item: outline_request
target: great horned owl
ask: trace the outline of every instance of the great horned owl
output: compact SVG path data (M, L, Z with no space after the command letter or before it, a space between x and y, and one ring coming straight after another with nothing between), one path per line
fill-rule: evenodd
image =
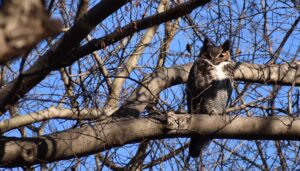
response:
M233 84L233 75L232 66L230 63L231 59L230 54L230 42L226 41L220 46L215 46L210 40L206 38L198 58L194 63L191 69L188 77L186 94L187 96L187 100L188 112L191 114L222 114L224 113L229 99L231 95ZM189 150L190 155L194 158L199 156L202 149L208 144L209 140L207 139L192 137L191 140Z

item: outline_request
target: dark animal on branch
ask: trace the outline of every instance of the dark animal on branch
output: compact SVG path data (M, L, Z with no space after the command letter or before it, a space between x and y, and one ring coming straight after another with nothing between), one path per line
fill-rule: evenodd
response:
M194 63L190 71L187 83L187 87L186 91L187 97L187 102L188 112L191 114L210 114L219 115L224 114L229 99L231 95L233 84L233 68L231 64L230 49L230 43L227 39L221 46L216 46L207 38L206 38L200 52L199 56ZM191 138L189 149L190 156L194 158L199 157L201 152L209 143L209 139L201 138L195 136Z

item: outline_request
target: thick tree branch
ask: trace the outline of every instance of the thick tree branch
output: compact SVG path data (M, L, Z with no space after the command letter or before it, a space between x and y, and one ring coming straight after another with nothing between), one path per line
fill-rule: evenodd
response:
M78 20L78 21L64 36L62 40L54 51L49 50L49 51L35 62L32 67L25 72L26 77L24 77L21 84L17 85L17 89L9 99L9 101L3 101L6 97L16 86L17 79L13 81L0 91L0 110L3 114L7 109L7 107L15 103L47 76L51 71L56 70L63 66L68 66L78 59L97 50L101 49L122 39L136 32L181 16L189 13L194 9L209 2L208 0L204 1L192 0L164 12L132 23L100 39L94 39L81 48L78 47L80 41L100 22L127 2L126 0L119 0L112 3L108 0L103 0Z
M300 65L296 63L290 64L285 64L277 65L273 64L267 65L256 65L245 63L236 63L234 75L235 80L242 81L252 82L266 84L292 85L294 82L296 87L300 85Z
M51 162L64 159L68 159L74 157L78 157L106 150L114 147L121 146L126 144L139 142L145 139L156 139L176 137L186 137L194 135L204 136L210 138L224 138L243 139L250 140L254 139L277 140L281 139L290 140L300 140L300 122L299 118L283 117L270 117L266 118L252 117L248 117L208 115L191 115L187 114L183 115L178 114L173 122L167 122L163 119L147 118L132 118L114 119L110 121L103 122L93 125L89 125L76 129L72 129L62 132L37 138L2 138L0 141L0 163L2 167L14 167L46 162Z
M32 49L38 42L47 37L53 36L61 31L62 26L59 20L50 20L48 15L43 5L41 0L25 0L27 1L19 0L0 1L2 6L0 12L0 64L3 64L28 51Z
M122 106L115 114L121 116L127 116L129 114L135 117L139 115L144 110L146 106L158 97L160 92L174 85L186 83L189 71L193 63L188 63L190 64L181 65L169 68L160 68L153 73L147 76L139 87L133 91L131 95ZM257 65L245 63L236 63L235 66L234 79L241 81L254 82L267 84L271 84L292 85L295 81L295 85L300 85L300 70L296 69L300 66L294 64L272 65ZM46 110L19 116L6 120L0 122L0 131L1 133L20 127L45 120L58 118L63 119L95 119L100 117L104 118L108 116L103 114L101 109L82 109L79 114L77 110L65 109L61 109L52 107ZM236 110L235 108L230 110Z
M129 114L135 117L139 115L139 113L143 111L147 105L157 98L160 92L165 89L174 85L185 83L187 80L190 69L193 63L189 63L184 65L176 66L169 68L160 68L153 73L145 77L144 80L138 88L134 90L130 97L126 100L123 106L116 113L116 114L121 116L125 116Z
M162 68L157 70L153 73L146 77L141 86L138 87L125 102L123 106L116 114L123 116L129 114L134 116L138 116L140 112L142 112L148 104L157 98L160 92L165 89L174 85L185 83L187 80L188 76L192 63L188 63L190 64L181 65L169 68ZM234 63L235 69L234 75L234 79L238 81L244 81L256 83L269 84L292 85L294 82L298 87L300 84L300 74L299 65L295 64L269 65L259 65L244 63Z
M88 34L95 26L121 7L129 1L125 0L111 1L109 0L103 0L96 5L78 20L74 25L63 37L54 51L50 50L47 52L33 64L33 66L23 73L24 76L22 80L18 82L18 79L16 79L9 84L0 91L0 110L3 114L7 110L6 108L13 104L21 98L41 81L49 74L51 70L55 70L60 68L61 61L65 60L65 56L69 55L73 51L79 46L79 44ZM9 94L13 94L10 98L6 98ZM15 92L11 93L12 90L15 90ZM4 99L10 99L5 101ZM16 83L22 82L19 84Z
M209 0L200 1L198 0L190 0L190 1L180 4L178 6L169 9L164 12L135 21L101 38L92 40L88 43L77 49L73 54L69 56L69 61L65 61L64 65L68 65L81 57L91 53L92 52L101 49L122 39L134 33L159 24L166 22L170 20L179 18L180 17L190 13L191 11L200 6L203 6L209 2Z

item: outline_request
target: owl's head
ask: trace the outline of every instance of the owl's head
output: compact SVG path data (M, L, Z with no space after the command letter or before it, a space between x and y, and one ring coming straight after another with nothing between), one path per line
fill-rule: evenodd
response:
M202 49L201 47L200 58L209 60L210 61L215 65L217 65L225 61L229 61L231 60L230 53L230 42L229 40L225 41L222 45L218 46L216 46L212 43L210 39L206 38L205 39L203 45Z

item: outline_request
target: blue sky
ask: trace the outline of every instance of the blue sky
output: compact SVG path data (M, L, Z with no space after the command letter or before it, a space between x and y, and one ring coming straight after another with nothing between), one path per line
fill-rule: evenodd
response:
M242 1L231 1L231 8L228 8L228 2L222 0L220 9L214 4L218 1L214 1L209 5L196 9L190 15L197 23L198 29L205 33L218 44L230 38L233 43L233 52L235 52L237 47L241 50L241 55L232 54L234 60L238 62L246 62L258 64L264 64L270 60L270 55L267 50L269 48L263 38L263 15L259 11L261 6L259 1L246 1L246 9L241 24L244 28L237 32L239 16L243 7ZM32 100L21 100L21 104L26 107L18 111L23 114L44 109L57 104L56 102L65 94L59 72L55 71L24 97ZM173 41L172 42L166 62L166 67L183 64L194 61L198 54L202 44L191 28L185 21L181 19L179 28ZM285 3L268 1L267 13L269 33L269 36L272 41L272 48L274 52L277 49L287 31L298 16L296 10L291 8L287 8ZM164 25L161 23L156 35L149 46L144 53L139 61L139 69L137 69L129 76L133 79L142 80L144 74L152 72L155 68L160 44L164 34ZM160 99L168 104L163 106L165 110L170 106L177 106L182 103L185 87L185 85L178 85L163 91L160 95ZM299 46L300 35L298 26L289 38L282 51L277 63L289 62ZM85 82L91 93L95 93L94 99L101 108L107 91L105 86L100 86L98 90L93 90L94 86L99 80L104 79L96 73L97 77L89 76ZM257 89L258 84L252 84L246 94L244 101L249 102L254 100L261 96L267 96L272 87L268 85L261 86ZM99 25L92 34L96 39L116 29L115 16L107 19L102 23L106 28ZM125 7L114 15L122 16L124 20L120 20L121 25L129 24L131 18L140 17L148 4L143 1L141 7L135 7L131 17L127 15ZM54 120L50 120L45 129L45 134L59 130L63 130L74 125L75 121ZM142 31L133 36L129 44L125 50L119 53L120 60L124 60L131 53L140 37L146 31ZM276 107L280 108L287 105L287 92L291 87L283 87L279 93L279 97L276 101ZM116 70L117 65L118 56L110 56L104 63L111 73ZM127 145L127 147L117 150L124 161L128 153L135 153L136 145ZM85 71L95 63L90 56L81 59L81 70ZM172 144L176 147L187 141L185 138L160 141L168 144ZM177 54L187 54L185 47L188 42L193 45L192 57ZM129 80L125 83L125 87L131 90L137 87L136 82ZM104 50L97 51L102 58L117 45L113 45ZM266 116L266 113L258 109L249 109L250 112L258 116ZM229 140L228 147L233 148L244 141ZM271 141L266 153L270 155L275 153L274 145ZM72 71L74 74L78 73L79 67L79 63L75 62L72 66ZM6 134L8 136L20 136L19 131L13 130ZM89 157L85 162L90 163L91 169L95 166L93 158ZM156 10L154 6L153 8L148 9L148 15L155 14ZM15 61L12 66L16 71L19 66L19 61ZM164 163L163 168L169 168L171 163ZM212 150L217 146L212 143L208 150ZM237 83L240 89L244 88L244 83ZM298 88L293 89L295 99L297 95ZM254 158L255 153L249 153L247 157ZM43 41L39 46L40 49L47 44ZM61 169L67 166L66 162L62 162ZM32 54L32 59L37 57L35 50ZM31 131L27 130L28 136L34 136ZM83 91L77 86L74 88L81 93ZM239 149L245 150L246 146L242 144ZM78 99L79 103L84 99L81 95ZM164 147L161 156L168 150ZM246 111L242 110L239 114L244 115ZM273 162L272 157L267 162ZM80 166L83 171L87 168ZM92 103L89 107L96 107ZM295 157L292 153L288 156ZM150 162L150 157L145 160ZM232 18L228 17L232 12ZM44 50L40 50L42 55ZM153 170L159 170L158 167ZM232 26L229 25L231 20ZM58 17L58 9L56 13ZM299 53L297 58L299 61ZM265 101L262 105L266 105ZM236 93L232 95L235 97ZM70 107L66 105L63 107Z

